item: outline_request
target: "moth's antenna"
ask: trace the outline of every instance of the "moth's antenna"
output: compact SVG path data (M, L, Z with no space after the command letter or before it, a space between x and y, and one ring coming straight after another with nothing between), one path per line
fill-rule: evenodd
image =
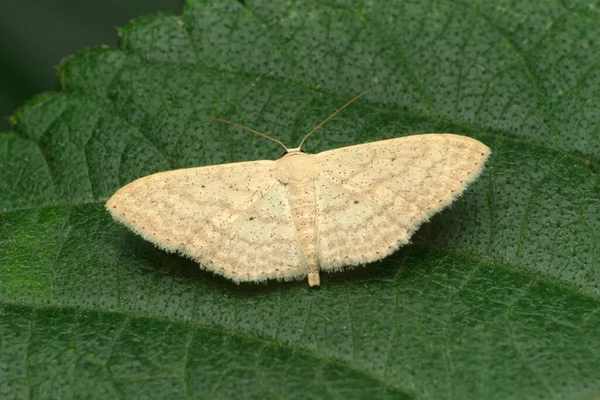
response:
M348 102L328 117L307 134L305 135L300 144L298 148L299 149L301 149L304 143L308 137L321 127L338 113L355 101L359 99L361 97L374 90L375 88L373 87L361 93Z
M270 137L264 134L250 128L242 125L222 118L206 116L207 119L212 120L223 122L237 127L248 131L265 138L274 142L278 144L283 147L286 151L287 152L289 152L289 149L280 141L276 139Z

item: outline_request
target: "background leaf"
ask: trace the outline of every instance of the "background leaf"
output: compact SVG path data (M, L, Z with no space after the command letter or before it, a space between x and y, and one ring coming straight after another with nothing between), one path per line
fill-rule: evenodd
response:
M9 127L9 116L28 99L40 92L54 90L56 65L62 57L79 49L94 47L102 44L114 46L118 43L115 27L128 23L133 17L158 11L181 12L186 0L121 0L117 1L95 0L80 1L76 0L3 0L0 4L0 19L2 27L0 38L0 115L0 131L6 131Z
M600 394L600 236L600 189L597 170L600 141L600 6L593 2L400 1L236 2L190 0L182 16L158 15L140 18L121 31L120 49L98 48L67 58L58 71L60 91L30 100L13 118L13 131L0 136L0 398L410 398L592 398ZM369 267L323 277L320 289L308 290L306 282L235 285L202 270L188 260L159 251L110 219L102 204L121 185L156 171L236 161L279 158L281 149L261 138L203 118L207 115L224 117L270 134L293 146L316 124L357 93L376 84L377 90L336 117L308 142L307 150L316 152L341 146L423 132L451 132L475 137L492 147L493 155L483 175L454 206L440 214L418 232L412 245Z

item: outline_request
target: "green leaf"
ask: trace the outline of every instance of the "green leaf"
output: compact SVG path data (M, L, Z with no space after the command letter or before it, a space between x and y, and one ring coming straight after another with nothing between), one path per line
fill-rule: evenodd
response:
M58 70L59 91L32 99L12 119L14 131L0 135L0 397L21 399L208 398L398 398L415 399L596 398L600 393L600 186L597 172L600 150L600 6L597 2L387 1L322 1L316 2L191 0L182 16L158 15L140 18L121 31L120 49L92 49L67 59ZM303 135L351 97L373 85L378 89L344 111L320 130L306 145L311 152L416 133L449 132L476 137L494 151L485 171L458 202L420 229L411 244L377 264L323 277L320 289L309 289L305 282L236 285L203 270L184 258L162 252L110 219L102 204L119 187L139 177L168 169L279 157L282 149L259 137L203 118L207 115L225 117L296 146Z

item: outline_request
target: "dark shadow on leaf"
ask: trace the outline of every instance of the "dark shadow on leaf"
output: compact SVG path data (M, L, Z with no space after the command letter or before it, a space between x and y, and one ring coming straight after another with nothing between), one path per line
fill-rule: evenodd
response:
M226 278L203 269L194 261L179 254L165 252L147 241L123 228L121 232L116 233L112 238L122 238L118 242L119 252L130 255L138 261L137 265L141 274L146 273L158 278L166 278L181 279L198 286L207 285L223 293L236 296L252 296L285 291L302 289L309 290L320 290L320 288L309 288L306 279L301 279L294 281L279 281L271 280L260 283L243 283L237 284ZM432 247L432 243L437 243L436 249L445 241L436 236L442 231L442 226L448 222L448 216L443 217L443 213L435 216L432 220L421 227L413 237L413 243L402 247L396 252L382 260L334 273L323 272L321 283L323 287L330 287L374 284L378 282L400 280L409 278L415 273L415 268L423 266L419 259L427 258L428 253Z
M270 281L263 283L243 283L237 284L228 279L201 268L195 261L178 254L165 252L137 235L128 232L124 234L120 251L132 253L139 262L140 266L150 274L162 277L178 277L195 284L208 284L220 291L234 295L260 295L271 292L306 286L305 280L292 281L288 282Z

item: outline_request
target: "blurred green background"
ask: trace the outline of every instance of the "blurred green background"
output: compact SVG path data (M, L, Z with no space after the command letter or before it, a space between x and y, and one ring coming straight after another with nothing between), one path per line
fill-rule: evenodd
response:
M105 44L115 48L118 43L117 27L125 26L130 20L139 16L158 12L173 13L180 13L186 0L0 0L0 133L10 129L9 118L22 104L40 92L55 91L55 70L63 58L87 48Z

